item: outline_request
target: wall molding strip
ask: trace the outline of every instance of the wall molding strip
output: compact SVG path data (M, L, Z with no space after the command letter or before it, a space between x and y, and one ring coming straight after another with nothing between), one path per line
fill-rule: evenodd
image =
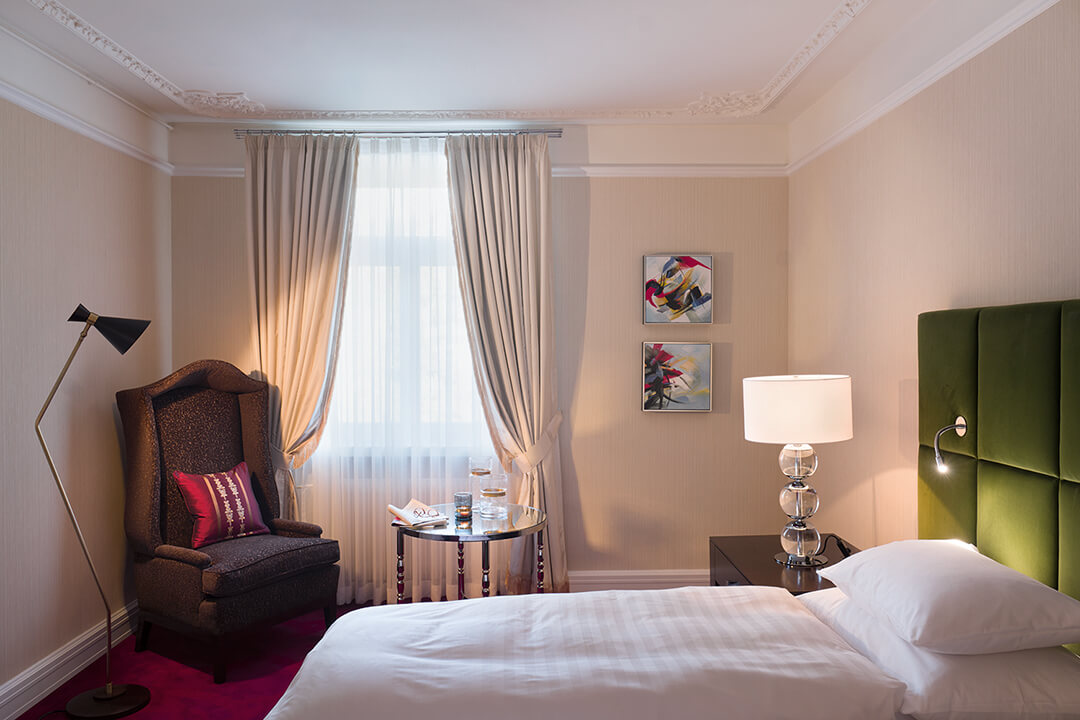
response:
M104 654L104 647L106 640L106 623L103 620L0 686L0 718L16 718ZM113 613L114 647L130 635L137 613L137 602L133 601Z
M552 165L552 177L633 178L703 178L707 177L724 178L780 177L787 176L787 166L769 164L717 165L673 164L657 165L588 164L584 165ZM244 168L188 165L173 165L171 175L175 177L218 177L235 178L244 177Z
M0 81L0 98L11 102L34 114L81 135L150 165L170 176L173 172L173 165L144 151L132 144L100 129L71 114L43 101L16 87Z
M174 165L171 173L173 177L210 177L233 178L243 178L246 170L242 167L227 167L186 165Z
M625 178L629 177L654 178L708 178L782 177L788 174L787 166L782 164L677 164L594 164L572 165L552 165L552 177Z
M1057 4L1061 0L1030 0L1020 5L933 65L840 128L826 140L800 158L791 161L786 168L786 174L790 175L813 160L839 145L935 83L1023 25Z
M569 581L572 592L581 592L607 590L661 589L689 586L709 586L709 569L686 569L681 570L592 571L569 571Z
M167 129L172 129L169 124L145 109L125 98L78 68L27 38L19 32L0 23L0 32L3 32L32 50L89 84L157 124Z

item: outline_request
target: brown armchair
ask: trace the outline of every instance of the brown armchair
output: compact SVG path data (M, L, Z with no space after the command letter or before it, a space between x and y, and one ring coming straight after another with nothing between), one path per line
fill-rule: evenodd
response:
M193 363L153 384L116 393L127 448L125 530L134 552L134 581L140 611L135 650L145 650L152 623L198 635L212 641L214 681L225 682L227 635L257 624L272 624L322 607L327 628L335 617L339 551L337 541L320 538L322 529L316 525L279 518L279 501L272 465L267 426L268 386L223 361L206 360ZM193 521L171 472L212 473L232 468L245 460L251 473L251 485L270 533L236 538L192 549Z

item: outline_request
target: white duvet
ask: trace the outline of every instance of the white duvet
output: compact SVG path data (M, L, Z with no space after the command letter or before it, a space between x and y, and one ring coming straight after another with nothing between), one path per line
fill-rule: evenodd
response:
M730 718L864 720L895 718L905 686L878 670L783 589L766 587L695 587L666 590L512 596L360 609L339 618L305 660L293 682L267 718L271 720L329 720L432 717L477 720L568 720L572 718Z

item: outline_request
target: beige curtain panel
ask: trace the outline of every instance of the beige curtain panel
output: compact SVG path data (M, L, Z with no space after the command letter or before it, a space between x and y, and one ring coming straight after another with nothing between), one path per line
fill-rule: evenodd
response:
M292 518L298 516L291 469L301 466L315 451L323 429L331 395L345 294L358 139L350 135L251 135L246 138L246 162L249 264L254 280L253 310L259 369L271 387L270 434L276 452L275 467L279 489Z
M546 579L555 591L568 591L558 433L562 417L558 407L553 322L550 199L550 163L546 136L542 134L449 136L446 145L456 257L477 384L496 452L507 471L514 464L522 474L517 502L541 508L549 514L544 546ZM510 564L511 591L524 592L535 586L532 576L533 546L531 538L514 541Z

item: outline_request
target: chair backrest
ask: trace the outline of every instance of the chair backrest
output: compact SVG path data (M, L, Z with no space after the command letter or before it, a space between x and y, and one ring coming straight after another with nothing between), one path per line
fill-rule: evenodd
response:
M279 505L268 436L268 386L243 374L231 364L215 360L193 362L154 384L116 393L126 442L125 485L126 489L125 530L136 552L149 556L160 543L190 547L193 522L171 473L176 470L200 474L227 470L246 460L252 477L252 486L265 519L279 517Z

